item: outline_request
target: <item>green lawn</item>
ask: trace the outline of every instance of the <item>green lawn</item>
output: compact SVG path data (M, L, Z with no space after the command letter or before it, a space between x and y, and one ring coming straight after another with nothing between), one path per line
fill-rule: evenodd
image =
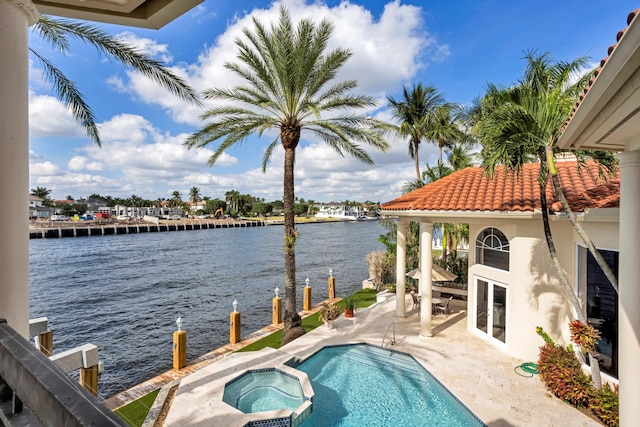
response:
M132 427L140 427L143 423L159 391L159 389L122 407L114 412ZM282 330L280 330L242 348L237 352L255 351L266 347L279 348L282 337ZM376 302L376 291L371 289L363 289L350 296L355 301L358 308L364 308L369 306ZM322 324L318 318L318 314L316 313L307 317L302 320L302 325L307 332L311 331ZM344 307L344 299L336 304L342 308Z
M130 426L135 427L140 427L143 423L160 390L158 389L114 411L122 419Z

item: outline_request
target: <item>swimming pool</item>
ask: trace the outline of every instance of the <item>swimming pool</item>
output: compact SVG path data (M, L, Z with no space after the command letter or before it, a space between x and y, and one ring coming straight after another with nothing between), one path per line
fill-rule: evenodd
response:
M295 368L307 374L315 391L312 414L302 423L300 427L323 426L428 426L457 427L486 426L479 419L411 356L404 353L365 344L326 346Z

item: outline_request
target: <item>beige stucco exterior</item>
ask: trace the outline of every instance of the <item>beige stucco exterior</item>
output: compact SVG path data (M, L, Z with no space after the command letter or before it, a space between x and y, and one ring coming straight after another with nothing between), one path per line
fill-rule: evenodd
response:
M414 213L406 215L407 219L420 222L469 222L469 266L467 327L469 331L486 340L489 345L493 345L518 358L533 361L537 360L542 341L535 331L536 326L542 326L559 344L569 344L569 322L575 318L572 305L569 301L554 269L546 243L540 214L512 215L490 215L462 218L454 213L439 214L437 219L427 219L428 213L423 211L418 218ZM476 329L477 300L477 278L505 286L507 290L506 325L505 344ZM584 244L564 215L550 217L550 224L557 252L568 278L579 296L582 306L586 307L586 290L577 289L580 275L586 273L578 271L578 248ZM618 220L619 208L594 210L578 217L597 248L618 251ZM475 240L479 233L487 227L498 228L510 243L509 272L475 263L476 255ZM395 212L401 218L406 217L400 212Z

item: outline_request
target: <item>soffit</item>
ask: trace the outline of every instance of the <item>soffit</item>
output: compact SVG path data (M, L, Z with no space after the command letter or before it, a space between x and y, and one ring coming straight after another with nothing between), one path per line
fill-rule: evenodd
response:
M609 56L602 60L600 68L596 70L596 76L590 83L574 110L558 142L559 147L609 151L623 151L629 143L640 138L640 20L637 16L639 11L635 11L628 16L628 27L618 33L617 43L609 48Z
M140 27L158 29L182 15L205 0L33 0L34 4L41 13L45 14L85 20Z

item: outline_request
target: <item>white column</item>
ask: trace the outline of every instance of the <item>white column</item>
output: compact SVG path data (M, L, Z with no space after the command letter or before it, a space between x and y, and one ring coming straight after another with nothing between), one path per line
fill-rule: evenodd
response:
M640 198L637 191L640 186L640 151L632 151L619 155L621 171L620 233L619 262L619 303L618 308L619 384L620 426L638 425L638 405L640 401L640 370L637 365L640 358L640 265L638 259L640 248Z
M396 317L406 317L405 310L406 280L406 237L408 226L408 221L402 220L397 220L397 241L396 256L397 260L396 269Z
M27 338L29 328L29 304L28 269L29 255L28 224L28 41L28 26L36 22L38 14L30 0L0 0L0 62L2 69L0 73L0 207L0 288L0 318L5 318L10 326Z
M420 223L420 260L421 270L419 283L421 296L420 335L424 337L432 337L432 270L432 246L433 224L422 220Z

